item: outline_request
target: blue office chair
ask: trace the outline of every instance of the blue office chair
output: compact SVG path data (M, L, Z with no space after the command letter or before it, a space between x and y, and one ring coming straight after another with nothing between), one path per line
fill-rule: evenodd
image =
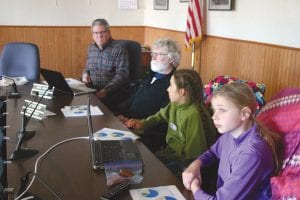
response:
M37 45L31 43L17 42L12 42L14 43L9 43L4 46L1 54L0 61L0 75L4 75L12 77L16 77L25 76L28 80L32 81L35 80L39 80L40 68L40 59L39 50L37 46Z

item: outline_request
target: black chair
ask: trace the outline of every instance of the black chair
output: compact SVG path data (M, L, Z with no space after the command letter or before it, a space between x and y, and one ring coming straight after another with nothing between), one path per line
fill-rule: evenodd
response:
M14 43L9 43L4 46L2 52L0 60L0 75L4 75L12 77L16 77L25 76L28 80L32 81L33 80L39 80L40 68L40 59L39 50L37 46L37 45L31 43L17 42L12 42Z
M138 42L130 40L116 40L117 43L127 49L129 60L129 84L126 84L118 89L118 90L110 94L109 98L103 98L102 101L112 112L115 112L116 106L117 105L126 100L136 89L139 84L140 77L141 61L141 46Z
M142 66L141 57L142 54L141 47L140 43L130 40L118 40L119 43L123 45L124 45L127 50L129 58L130 84L130 86L135 86L137 82L138 83L140 79L142 74L141 67Z

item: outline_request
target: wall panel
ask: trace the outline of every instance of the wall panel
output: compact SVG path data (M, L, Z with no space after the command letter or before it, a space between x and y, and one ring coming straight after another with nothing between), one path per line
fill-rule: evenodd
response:
M37 44L39 47L41 59L41 67L49 68L60 71L67 77L80 77L86 62L86 58L87 48L91 41L92 41L90 27L68 27L57 26L59 27L45 26L34 27L26 26L0 26L0 50L7 43L17 41L31 42ZM111 27L111 32L114 39L128 39L135 40L143 44L144 40L144 27Z
M242 79L252 80L258 82L263 82L266 86L266 98L268 99L277 92L286 87L300 87L300 49L283 47L245 41L220 38L218 37L206 36L201 44L196 43L195 69L200 73L204 83L205 83L217 76L225 74L238 77ZM62 72L69 77L79 77L85 65L87 47L91 41L90 27L50 26L36 26L32 27L12 26L0 26L0 51L5 43L15 41L20 41L33 42L39 46L41 57L41 66L57 70ZM114 26L110 28L114 39L132 39L146 45L151 45L158 37L168 37L177 41L182 51L182 56L181 67L191 67L191 49L186 49L184 45L184 32L170 30L151 27L135 26Z
M242 79L251 80L263 83L266 85L266 98L268 99L278 91L286 87L300 87L300 62L300 51L299 49L276 46L250 42L213 37L207 36L203 41L201 67L200 72L204 82L207 82L217 76L225 74L238 77Z

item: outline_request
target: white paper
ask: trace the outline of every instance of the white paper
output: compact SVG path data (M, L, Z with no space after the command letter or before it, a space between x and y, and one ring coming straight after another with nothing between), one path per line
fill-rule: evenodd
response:
M186 200L183 196L179 191L175 185L171 185L169 186L163 186L148 188L136 189L132 189L129 191L131 196L133 200L160 200L164 199L169 200Z
M127 131L120 130L107 128L102 128L104 129L99 130L95 133L94 134L94 139L97 140L135 140L139 138L140 137L131 132Z
M84 85L86 84L76 79L72 78L67 78L65 79L68 84L71 85Z
M23 85L27 83L29 81L25 78L27 77L21 76L23 77L10 77L6 76L9 78L2 77L2 80L0 82L0 86L7 86L12 84L14 82L10 79L13 79L14 80L16 85Z
M63 112L63 113L65 117L80 117L87 116L87 105L77 105L75 106L66 106L60 110ZM103 113L98 106L90 106L91 116L103 115Z
M46 117L55 116L56 114L55 113L48 110L45 110L45 112L44 116Z

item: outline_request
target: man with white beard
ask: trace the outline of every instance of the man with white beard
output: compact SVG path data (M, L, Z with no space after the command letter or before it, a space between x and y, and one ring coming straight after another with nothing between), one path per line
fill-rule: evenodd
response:
M142 81L137 91L124 102L119 105L117 111L119 120L120 119L124 124L129 118L142 119L154 114L169 103L169 99L167 89L169 86L170 79L174 71L180 62L181 54L180 50L176 42L170 39L166 39L162 38L155 41L152 48L151 71ZM142 142L153 152L160 150L161 147L165 145L165 137L167 128L167 124L160 124L160 125L144 130L144 134L142 134Z

